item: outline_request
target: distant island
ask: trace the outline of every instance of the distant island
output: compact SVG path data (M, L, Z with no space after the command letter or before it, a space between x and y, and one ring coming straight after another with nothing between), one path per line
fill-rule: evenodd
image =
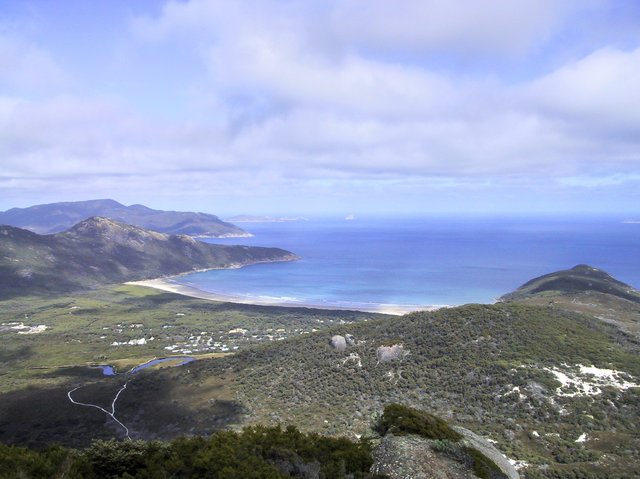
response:
M155 210L139 204L126 206L111 199L99 199L76 202L64 202L38 205L25 208L13 208L0 213L0 223L30 230L39 234L49 234L61 232L69 229L79 222L94 216L105 217L120 222L163 233L178 234L201 237L247 237L253 235L232 224L221 220L215 215L204 213Z
M235 223L266 223L281 222L304 221L308 221L308 218L299 216L289 217L256 216L254 215L238 215L228 218L227 217L227 221Z

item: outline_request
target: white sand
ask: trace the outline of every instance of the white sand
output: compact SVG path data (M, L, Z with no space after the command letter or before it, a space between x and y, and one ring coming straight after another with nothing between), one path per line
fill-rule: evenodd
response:
M346 310L388 314L393 315L402 315L416 311L422 311L426 310L431 311L446 307L450 305L429 305L410 307L401 305L387 304L383 304L370 307L355 306L351 307L338 307L334 306L300 302L289 301L279 298L255 297L249 297L228 295L204 291L197 288L180 284L168 277L124 283L127 284L152 288L186 296L213 301L266 306L295 307L315 308L329 310Z
M613 387L619 390L625 390L634 387L640 387L640 384L626 380L627 377L633 379L630 375L622 371L600 368L578 364L577 366L579 373L574 369L567 367L563 371L558 368L544 368L546 371L551 372L562 385L556 391L556 395L571 397L575 396L598 395L602 392L602 387ZM567 392L565 388L573 388L574 392Z

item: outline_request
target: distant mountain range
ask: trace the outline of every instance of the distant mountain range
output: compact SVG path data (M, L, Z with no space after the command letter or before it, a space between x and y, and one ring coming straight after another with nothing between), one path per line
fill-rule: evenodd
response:
M201 242L184 235L169 235L148 230L100 217L92 217L79 223L66 232L49 235L39 235L27 230L9 226L0 226L0 298L39 292L66 291L91 287L96 285L146 279L201 269L234 267L256 263L294 260L297 256L287 251L275 248L217 245Z
M39 234L50 234L66 231L77 223L88 218L96 216L106 217L120 222L159 232L173 234L183 234L192 236L233 237L251 236L250 234L235 225L223 221L214 215L203 213L155 210L142 205L137 205L126 206L111 199L101 199L77 202L66 202L38 205L26 208L13 208L0 213L0 223L30 230Z

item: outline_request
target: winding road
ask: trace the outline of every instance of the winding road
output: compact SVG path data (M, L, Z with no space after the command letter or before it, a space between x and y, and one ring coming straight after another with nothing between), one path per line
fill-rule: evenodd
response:
M126 389L128 382L121 388L120 388L112 402L111 407L111 412L108 411L100 406L94 404L78 402L72 398L71 394L75 391L81 388L83 386L78 386L67 393L69 400L74 404L82 406L91 407L98 409L106 414L112 418L117 423L124 428L126 437L129 441L131 438L129 435L129 429L119 420L115 416L115 405L118 398L122 392Z
M74 400L72 396L73 392L84 386L78 386L68 392L67 395L71 403L76 405L95 408L103 412L109 416L124 429L126 438L131 441L129 430L115 415L115 411L116 403L121 393L126 389L129 382L128 378L124 385L117 392L111 404L111 412L96 404L84 403ZM182 359L183 361L175 366L180 366L196 360L195 358L188 356L176 356L178 357L155 358L132 368L124 374L128 377L148 367L164 362ZM116 371L112 366L110 371ZM115 374L105 374L110 376Z

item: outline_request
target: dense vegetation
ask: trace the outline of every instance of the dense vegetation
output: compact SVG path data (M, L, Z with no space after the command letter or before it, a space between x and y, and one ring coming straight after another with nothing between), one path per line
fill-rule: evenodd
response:
M560 384L548 369L557 368L568 371L580 364L623 371L640 378L640 358L637 353L637 341L615 328L594 319L548 308L523 306L516 304L499 304L494 306L472 305L429 313L415 313L398 319L375 321L336 328L331 334L353 334L357 343L340 353L326 344L330 333L294 339L284 347L258 347L217 362L203 363L191 369L190 381L196 385L201 378L222 375L233 370L235 396L248 410L251 420L265 423L292 422L307 430L319 430L332 434L348 431L363 433L369 429L385 403L395 402L433 411L497 442L499 448L509 456L534 465L548 464L545 474L552 476L556 466L562 470L567 463L597 471L628 470L631 464L639 465L640 438L636 431L639 426L640 388L619 389L604 387L599 395L562 396L555 393ZM407 354L398 361L379 362L376 353L377 347L401 342ZM582 443L574 442L584 433L595 439ZM601 477L608 477L609 472L600 472ZM593 465L606 456L606 461Z
M533 295L545 295L558 293L564 295L572 295L587 292L603 293L640 304L640 293L630 286L615 279L605 272L587 265L578 265L571 269L555 272L530 280L515 291L503 296L502 300L512 300L523 299Z
M427 412L399 404L390 404L384 407L384 411L376 426L376 430L383 436L389 433L396 435L414 434L430 440L430 444L433 450L445 454L468 467L478 477L482 479L506 479L506 475L501 470L492 460L475 448L465 444L464 436L455 430L444 420Z
M440 440L459 441L463 436L454 430L442 419L426 412L398 404L390 404L385 407L383 414L377 425L377 430L382 436L389 432L396 434L416 434L431 439Z
M281 261L297 259L292 253L276 248L217 245L197 241L187 236L162 234L100 217L93 217L79 223L66 232L52 235L38 235L27 230L0 225L0 299L36 293L72 291L102 284L140 280L210 268L220 268L264 262Z
M343 438L333 438L301 433L291 425L287 429L259 427L245 428L241 433L229 431L215 433L210 437L179 438L170 442L118 441L97 441L84 451L54 447L39 451L0 444L0 478L13 479L17 477L39 479L65 478L70 479L111 479L122 478L161 479L165 478L252 479L305 478L313 477L331 479L351 478L356 479L383 478L369 473L372 464L371 447L368 441L353 442Z
M395 402L426 410L492 440L508 457L527 462L521 473L526 477L632 477L640 467L640 388L600 385L596 394L582 394L576 386L562 388L553 371L575 376L596 385L596 378L580 375L579 365L619 371L621 380L638 384L640 376L639 339L592 316L561 311L555 304L535 307L516 303L465 306L395 318L352 313L228 305L192 300L128 286L57 299L23 298L2 302L1 321L23 321L30 324L47 324L51 328L39 335L0 334L0 372L5 393L0 399L0 433L5 441L21 444L47 444L62 439L74 446L85 446L89 438L121 437L122 431L97 411L70 405L65 393L75 385L84 385L76 394L79 400L103 400L107 405L119 381L101 378L96 371L78 367L86 361L128 365L163 352L165 346L207 331L240 345L236 355L199 361L186 367L144 372L136 375L118 401L118 418L130 427L133 439L170 439L186 433L207 436L229 426L294 424L302 431L351 437L369 434L385 404ZM141 347L111 347L111 341L138 337L144 332L157 338ZM453 457L464 452L450 439L434 439L434 446ZM354 336L344 351L331 348L328 340L335 334ZM383 360L377 349L402 344L398 357ZM50 370L31 369L54 360L56 367ZM247 334L232 338L229 331L245 327ZM637 322L637 312L627 309L628 323Z

